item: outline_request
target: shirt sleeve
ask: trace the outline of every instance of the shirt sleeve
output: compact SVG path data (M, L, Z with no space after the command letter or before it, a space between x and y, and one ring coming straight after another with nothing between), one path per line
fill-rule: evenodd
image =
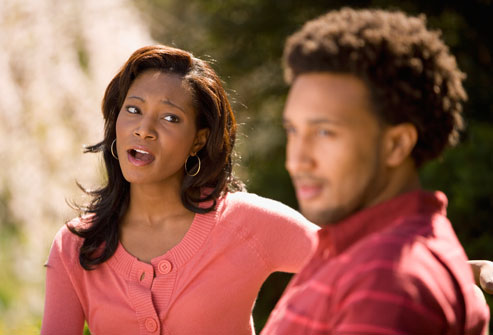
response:
M70 252L70 247L75 247L75 243L65 246L63 242L71 239L73 236L62 236L64 235L71 234L66 227L63 227L56 236L52 245L46 267L46 282L45 305L41 333L43 335L74 334L82 334L85 320L84 313L71 279L71 267L70 257L66 257ZM78 261L77 257L76 259L71 261Z
M246 193L239 193L236 200L241 197L241 201L237 201L237 205L233 205L234 201L230 202L227 207L235 212L234 216L237 220L241 218L250 228L258 243L259 250L272 272L279 271L293 273L299 272L311 255L315 247L316 239L316 231L320 228L310 222L295 210L277 201Z

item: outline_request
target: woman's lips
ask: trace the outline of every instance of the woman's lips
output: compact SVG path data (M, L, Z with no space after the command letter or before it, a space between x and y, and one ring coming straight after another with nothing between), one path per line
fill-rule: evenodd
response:
M128 159L130 163L136 166L144 166L149 164L153 162L155 158L151 153L141 149L131 149L127 151L127 153Z

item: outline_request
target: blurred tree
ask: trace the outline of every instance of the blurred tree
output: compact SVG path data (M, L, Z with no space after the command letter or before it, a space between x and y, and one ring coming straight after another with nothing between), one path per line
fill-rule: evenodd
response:
M12 277L14 273L12 264L14 263L13 261L14 255L8 251L18 242L19 236L18 227L12 220L12 216L7 205L10 196L4 192L4 194L0 194L0 264L3 264L2 269L0 272L0 313L5 313L10 308L11 302L15 300L18 290L16 286L19 284L14 281L7 280Z
M425 167L422 172L424 188L444 190L450 199L449 215L469 256L478 259L493 259L493 228L490 218L493 206L493 102L490 91L493 86L493 45L492 26L493 8L491 0L412 1L408 0L341 1L311 0L304 1L246 0L152 0L136 2L148 14L154 39L189 50L199 57L209 59L226 83L239 120L242 125L237 150L242 157L236 173L245 180L250 191L276 199L295 207L296 203L289 178L284 168L284 136L279 122L287 88L282 79L281 56L285 38L297 29L307 20L341 6L401 9L411 14L426 13L430 27L443 31L443 38L456 56L460 67L468 76L465 86L470 99L465 108L465 116L469 123L461 146L446 153L442 159ZM264 285L254 311L257 329L261 329L270 310L280 294L289 276L275 275Z
M65 220L76 214L65 204L65 199L77 198L81 195L75 184L76 179L90 187L99 181L97 155L82 155L82 144L100 141L103 128L99 105L106 85L129 54L144 44L152 43L147 26L138 16L131 0L112 0L58 1L42 0L1 0L0 5L0 90L3 94L0 103L0 334L36 334L36 323L43 311L44 266L52 239Z

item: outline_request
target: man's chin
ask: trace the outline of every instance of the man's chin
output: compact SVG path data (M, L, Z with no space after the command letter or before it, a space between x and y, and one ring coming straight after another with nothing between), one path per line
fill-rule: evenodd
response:
M322 210L322 209L311 208L307 206L301 206L300 210L303 215L310 221L317 225L322 226L334 224L342 220L349 215L344 210L340 209L326 209Z

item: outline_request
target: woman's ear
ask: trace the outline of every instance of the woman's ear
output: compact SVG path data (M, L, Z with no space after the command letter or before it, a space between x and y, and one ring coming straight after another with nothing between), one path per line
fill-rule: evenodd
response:
M198 130L193 143L191 152L193 153L197 153L199 151L204 147L207 142L208 137L210 133L210 129L206 128L201 128L203 129Z
M410 123L403 123L387 127L385 135L385 159L387 166L392 167L398 166L410 156L416 144L418 137L416 127Z

